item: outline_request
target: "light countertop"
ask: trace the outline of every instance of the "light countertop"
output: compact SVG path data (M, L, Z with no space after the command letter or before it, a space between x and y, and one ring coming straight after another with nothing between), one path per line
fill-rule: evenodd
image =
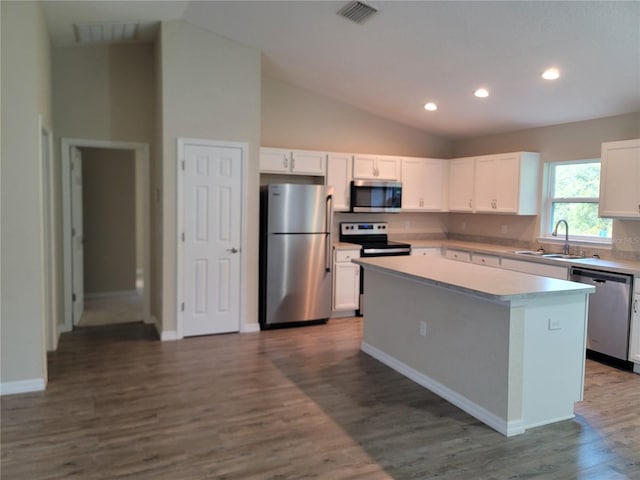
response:
M352 243L344 242L334 242L333 246L335 250L359 250L361 249L361 245Z
M483 297L493 301L504 301L521 300L544 296L594 292L595 288L589 285L494 268L437 257L396 256L390 257L358 258L351 261L366 268L397 275L406 278L420 281L433 285L440 286Z
M523 250L512 247L499 245L453 240L448 240L428 239L426 240L413 240L405 241L415 248L439 247L447 249L453 249L498 256L518 260L570 267L575 266L605 270L613 272L640 276L640 262L631 260L611 259L597 259L589 257L581 258L552 258L529 255L515 254L515 250Z

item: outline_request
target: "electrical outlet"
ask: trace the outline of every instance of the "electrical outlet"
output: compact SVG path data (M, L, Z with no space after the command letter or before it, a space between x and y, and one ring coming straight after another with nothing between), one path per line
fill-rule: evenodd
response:
M460 225L461 225L461 230L464 231L466 230L466 222L462 221Z
M419 334L422 336L426 336L427 326L426 321L420 321Z
M502 224L501 227L501 232L502 234L506 234L508 230L508 226L506 224Z
M555 319L551 319L551 317L548 321L548 330L552 331L555 330L561 330L562 326L561 325L561 320L557 318Z

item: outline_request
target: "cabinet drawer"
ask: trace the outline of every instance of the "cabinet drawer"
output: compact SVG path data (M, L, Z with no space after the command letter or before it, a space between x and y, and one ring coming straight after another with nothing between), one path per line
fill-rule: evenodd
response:
M416 256L441 256L441 249L437 247L411 247L411 255Z
M445 257L451 259L460 261L469 262L471 261L471 256L470 252L466 252L457 250L453 250L447 249L445 255Z
M335 262L351 262L351 260L360 257L360 252L357 250L336 250L335 255Z
M494 267L498 267L500 263L499 257L490 255L477 254L473 253L471 261L474 263Z

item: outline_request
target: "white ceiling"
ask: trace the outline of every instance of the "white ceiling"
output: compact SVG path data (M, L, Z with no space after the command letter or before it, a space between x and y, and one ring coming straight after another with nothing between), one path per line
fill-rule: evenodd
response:
M263 73L353 105L380 116L447 138L460 138L570 122L640 111L640 1L528 1L518 2L442 1L366 1L380 12L360 26L335 14L348 1L112 1L42 2L54 45L72 45L74 22L141 21L151 27L160 20L181 19L263 52ZM563 76L554 82L543 81L539 75L546 67L557 66ZM472 92L482 85L492 93L488 99L476 99ZM437 112L426 112L422 106L429 100L438 103Z

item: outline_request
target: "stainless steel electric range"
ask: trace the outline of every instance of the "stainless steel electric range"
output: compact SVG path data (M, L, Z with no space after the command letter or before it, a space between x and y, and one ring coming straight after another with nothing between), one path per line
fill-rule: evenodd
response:
M347 242L361 245L360 256L365 257L396 256L409 255L412 247L408 244L390 241L388 239L388 224L385 222L342 222L340 225L340 231L339 240L342 242ZM364 277L361 266L360 285L360 309L355 313L361 316L364 311L363 295Z

